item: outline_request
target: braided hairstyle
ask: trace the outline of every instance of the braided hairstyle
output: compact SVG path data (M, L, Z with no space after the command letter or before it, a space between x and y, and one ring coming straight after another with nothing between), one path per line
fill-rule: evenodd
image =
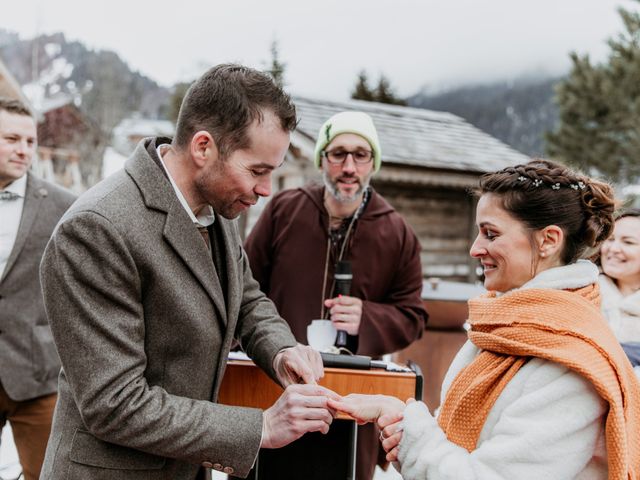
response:
M505 210L531 230L539 230L550 225L556 225L564 231L565 243L560 259L565 264L571 263L581 258L589 258L613 230L616 204L612 187L607 183L576 173L564 165L548 160L536 159L527 163L505 168L497 172L485 174L481 177L479 186L474 193L478 196L489 193L499 197Z

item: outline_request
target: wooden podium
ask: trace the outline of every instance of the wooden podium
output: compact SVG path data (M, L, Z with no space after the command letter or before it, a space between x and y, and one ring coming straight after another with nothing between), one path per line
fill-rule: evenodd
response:
M317 433L309 433L286 447L276 450L262 449L253 471L248 478L289 480L287 479L323 480L328 479L351 480L355 479L355 459L357 435L356 423L349 417L345 415L338 417L349 421L334 422L327 435ZM335 368L325 368L325 375L319 384L341 395L353 393L390 395L405 401L409 398L422 399L422 375L417 366L411 366L412 372L390 372L379 369L366 370ZM229 360L219 394L218 403L232 405L266 409L273 405L284 390L250 361Z

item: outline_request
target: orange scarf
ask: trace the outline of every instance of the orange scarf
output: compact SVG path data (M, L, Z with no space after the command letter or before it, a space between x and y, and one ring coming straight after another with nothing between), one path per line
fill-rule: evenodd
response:
M605 432L608 461L609 479L623 480L640 479L640 385L626 356L601 315L599 288L593 284L577 290L527 289L514 291L497 298L494 291L469 301L471 330L468 337L482 351L472 362L458 373L446 395L438 421L449 440L471 451L476 448L479 436L491 408L506 385L530 357L542 358L565 366L590 381L600 396L609 404Z

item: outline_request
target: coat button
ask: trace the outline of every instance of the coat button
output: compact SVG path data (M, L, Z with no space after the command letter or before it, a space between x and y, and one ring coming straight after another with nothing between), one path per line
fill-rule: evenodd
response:
M224 467L223 472L230 475L234 473L234 469L231 467Z
M202 463L202 466L205 468L212 468L213 466L214 465L210 462L206 461Z
M213 465L213 469L217 470L218 471L222 471L223 468L221 464L220 463L216 463L214 464Z

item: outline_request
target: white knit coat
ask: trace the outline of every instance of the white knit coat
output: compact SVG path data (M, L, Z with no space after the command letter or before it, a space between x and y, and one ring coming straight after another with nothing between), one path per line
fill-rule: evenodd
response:
M599 279L602 301L602 310L610 326L619 342L640 342L640 290L627 296L623 296L616 285L610 278L605 275L600 275Z
M477 448L472 453L448 440L424 403L416 401L405 408L403 424L404 433L399 449L399 468L404 479L409 480L529 480L605 480L607 476L607 463L604 433L604 424L607 406L589 382L566 368L553 362L535 358L526 363L506 386L490 411L480 434ZM595 282L598 274L596 267L589 262L581 261L576 264L550 269L542 273L521 288L579 288ZM468 340L454 359L444 380L441 397L443 401L452 382L460 370L473 361L480 350Z

